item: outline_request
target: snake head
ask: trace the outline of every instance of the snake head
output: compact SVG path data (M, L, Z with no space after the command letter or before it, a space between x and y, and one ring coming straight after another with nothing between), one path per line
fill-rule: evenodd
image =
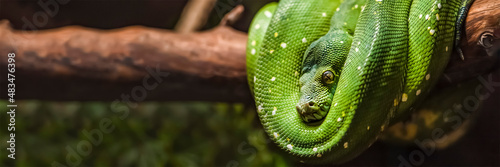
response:
M330 106L338 79L338 76L333 69L322 67L324 68L319 68L313 69L302 75L301 80L302 85L300 89L301 97L296 107L297 111L305 122L311 122L318 121L324 118L330 109Z
M314 66L314 68L307 71L301 77L300 81L302 84L300 90L301 94L301 98L296 106L297 111L301 117L305 122L313 122L318 121L324 118L327 114L329 110L333 95L336 85L336 81L338 80L338 76L332 69L323 67L323 68Z
M311 45L305 52L301 74L299 81L300 93L300 99L297 104L296 107L298 113L304 122L314 122L322 120L328 114L333 97L340 74L343 65L349 49L349 41L340 42L340 39L347 39L345 38L339 38L343 35L347 35L342 32L337 34L333 33L330 35L326 35L311 44Z

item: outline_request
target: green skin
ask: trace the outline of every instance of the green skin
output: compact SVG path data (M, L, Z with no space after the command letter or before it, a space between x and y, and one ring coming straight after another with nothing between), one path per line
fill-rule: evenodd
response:
M388 124L408 115L408 108L421 102L444 69L448 61L453 45L454 28L457 21L458 10L462 4L459 0L451 0L445 2L416 0L412 1L368 0L347 1L342 3L338 0L282 0L279 5L273 4L266 5L255 17L250 28L247 49L247 67L249 84L255 99L260 120L270 137L282 148L303 161L313 163L325 162L342 163L355 157L371 145Z
M335 90L345 61L352 42L355 27L361 10L361 6L365 4L367 0L358 0L356 1L347 1L341 4L338 12L334 13L331 22L330 29L328 33L312 43L306 51L304 56L303 67L299 81L300 86L301 98L296 106L297 111L305 122L311 122L323 119L329 111Z

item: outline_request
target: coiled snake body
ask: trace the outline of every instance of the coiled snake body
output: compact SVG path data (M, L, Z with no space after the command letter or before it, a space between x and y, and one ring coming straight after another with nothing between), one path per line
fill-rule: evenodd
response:
M465 13L460 10L467 7L472 1L452 0L360 0L342 2L338 0L281 0L279 4L274 3L266 6L255 16L250 28L247 49L247 67L249 84L255 99L259 117L267 133L279 146L305 162L316 162L328 161L340 163L351 159L369 147L386 127L409 113L409 108L421 102L435 83L445 67L454 46L455 27Z

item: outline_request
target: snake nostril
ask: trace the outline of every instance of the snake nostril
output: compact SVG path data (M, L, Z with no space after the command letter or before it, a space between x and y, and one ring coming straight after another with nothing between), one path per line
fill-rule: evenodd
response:
M312 101L308 103L310 107L311 106L314 106L316 104Z

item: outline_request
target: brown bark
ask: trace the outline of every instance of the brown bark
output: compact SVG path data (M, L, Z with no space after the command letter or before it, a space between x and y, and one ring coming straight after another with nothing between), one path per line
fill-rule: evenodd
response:
M0 68L6 69L7 63L7 54L12 52L16 54L16 99L74 100L112 100L119 98L121 94L130 94L133 87L143 85L143 79L148 73L147 68L170 73L157 88L148 92L147 100L198 100L221 101L249 101L251 97L246 85L245 54L246 35L225 26L221 26L207 32L186 34L179 34L164 30L135 26L109 31L104 31L73 26L34 33L11 30L4 21L0 29L0 55L4 55L0 62ZM6 71L2 69L2 85L6 82ZM147 82L153 84L155 80L150 78ZM5 98L6 94L2 93L1 97Z
M465 24L465 34L462 35L461 45L465 58L463 62L455 52L452 57L448 66L439 84L442 86L446 86L447 84L460 82L467 79L473 78L478 75L486 73L499 66L499 54L496 57L487 55L484 49L478 42L482 33L489 31L498 35L496 37L500 39L500 19L498 19L500 15L500 5L499 1L483 0L476 0L472 5L467 16Z

